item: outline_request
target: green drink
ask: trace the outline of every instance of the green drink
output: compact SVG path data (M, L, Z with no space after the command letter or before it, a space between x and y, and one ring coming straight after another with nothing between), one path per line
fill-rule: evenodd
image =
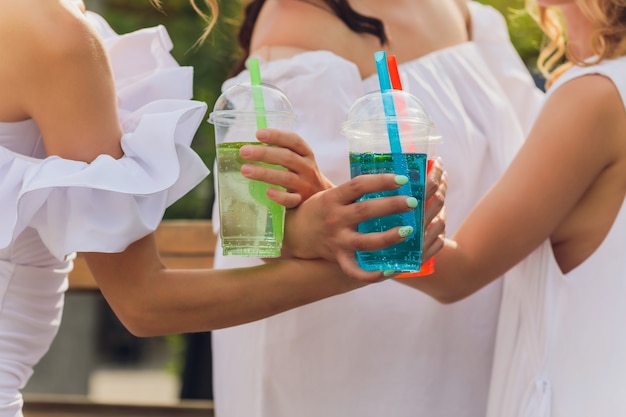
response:
M247 179L239 172L243 163L253 163L242 159L239 155L239 149L244 145L252 145L265 146L257 142L230 142L217 145L216 149L218 190L221 226L220 233L224 255L233 255L263 257L280 257L283 235L285 207L269 200L266 193L270 186L266 183Z
M244 160L239 154L240 148L245 145L268 146L256 140L256 132L264 127L286 130L290 130L296 117L290 102L283 92L275 87L265 84L239 83L228 88L218 97L208 121L215 126L216 161L217 167L214 173L217 181L221 246L224 254L265 258L281 256L285 212L285 208L269 199L266 193L270 187L280 188L272 184L246 179L240 172L243 163L247 163L281 169L286 169L281 166L271 165ZM258 103L262 98L263 106Z

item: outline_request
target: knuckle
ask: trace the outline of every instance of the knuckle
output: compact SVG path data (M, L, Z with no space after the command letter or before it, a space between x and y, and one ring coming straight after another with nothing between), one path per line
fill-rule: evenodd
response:
M346 187L348 192L352 195L357 196L357 198L363 195L364 193L364 187L363 183L364 181L364 177L362 176L357 176L350 181L346 183L345 184Z
M289 190L299 190L299 179L297 175L291 172L279 170L276 170L275 175L277 179L280 179L280 184L284 187Z
M280 149L281 154L280 158L282 167L283 166L296 166L298 165L298 161L300 158L298 155L291 151L283 148Z
M355 218L360 219L365 219L371 217L371 210L368 204L367 205L368 201L363 201L365 202L361 202L353 204L354 216Z
M350 245L354 250L359 251L364 251L368 249L367 244L367 242L364 235L356 234L349 239Z

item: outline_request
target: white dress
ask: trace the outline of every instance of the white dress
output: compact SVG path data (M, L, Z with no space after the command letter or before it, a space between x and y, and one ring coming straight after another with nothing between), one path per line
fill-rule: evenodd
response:
M595 252L578 267L566 274L562 274L554 258L550 242L546 242L506 275L494 364L493 381L489 404L489 417L586 417L591 416L618 417L626 415L626 207L623 204L608 234ZM622 57L585 68L575 67L563 74L549 90L548 96L569 80L587 74L603 74L614 82L626 107L626 58Z
M486 406L501 288L498 281L468 299L453 305L442 305L425 295L394 281L387 281L299 308L256 322L213 332L215 406L218 417L416 417L484 417ZM479 199L499 176L522 142L526 130L543 98L510 42L504 18L492 8L472 2L473 41L431 54L399 66L404 88L414 94L425 104L444 139L440 151L449 174L447 229L451 234ZM379 89L376 75L362 80L355 65L329 52L315 51L300 54L289 59L262 63L261 70L264 81L282 89L293 102L298 118L296 130L313 146L320 167L333 182L341 183L349 179L349 165L346 141L339 131L352 103L365 92ZM258 259L222 256L218 241L215 266L221 268L258 264ZM230 84L250 77L247 71L226 83ZM213 223L219 226L215 213Z
M132 242L154 230L158 225L166 208L206 177L208 169L189 146L206 110L206 104L189 100L192 93L192 68L179 67L169 52L172 46L164 27L157 27L119 36L97 15L88 12L88 18L99 31L110 54L114 72L124 132L122 145L125 155L118 160L102 155L89 164L46 155L39 129L33 120L0 124L0 417L21 417L23 400L20 392L31 375L34 366L47 351L59 327L67 281L75 251L119 252Z

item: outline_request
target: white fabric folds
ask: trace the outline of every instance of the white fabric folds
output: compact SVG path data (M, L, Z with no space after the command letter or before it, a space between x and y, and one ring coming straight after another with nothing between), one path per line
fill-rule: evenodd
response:
M192 68L179 66L169 52L172 44L163 26L118 36L99 15L88 13L88 18L101 35L109 52L114 73L124 134L121 143L125 155L118 160L103 154L90 163L68 160L54 156L38 159L16 153L0 146L0 217L0 248L7 248L26 227L35 228L44 244L58 260L75 251L119 252L134 241L156 229L167 207L197 185L210 171L190 146L194 135L206 112L206 104L190 100L192 93Z
M213 332L215 410L220 417L384 417L473 417L485 415L500 296L501 283L496 281L471 297L453 305L444 305L391 279L381 283L300 307L259 321ZM438 149L449 176L449 187L446 197L448 234L452 234L485 192L492 186L520 145L543 98L509 40L503 15L490 7L470 1L474 41L456 45L398 65L404 89L420 98L445 141ZM282 60L260 62L265 82L278 86L289 97L298 116L294 130L310 143L322 171L337 185L349 179L349 163L346 141L340 132L350 106L365 92L380 89L376 75L363 79L355 64L327 51L309 51ZM215 256L215 268L239 267L263 263L255 258L224 256L218 244ZM247 71L227 83L231 83L249 78Z

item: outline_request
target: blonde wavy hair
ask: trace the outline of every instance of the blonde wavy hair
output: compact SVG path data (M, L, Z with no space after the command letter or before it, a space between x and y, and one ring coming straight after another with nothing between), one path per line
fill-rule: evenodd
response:
M200 44L204 42L208 36L211 30L214 26L216 22L218 15L218 5L217 0L204 0L205 5L209 8L209 13L204 12L201 7L197 4L196 0L189 0L190 4L199 16L205 21L206 25L205 29L202 34L197 41L196 44ZM160 0L150 0L152 4L156 7L160 9L162 1Z
M526 8L537 21L545 33L546 37L538 57L538 68L546 78L548 87L566 70L573 65L587 66L596 64L605 59L615 58L626 55L626 0L575 0L575 2L596 28L591 40L591 47L596 56L594 60L588 61L576 56L567 45L567 40L561 16L555 9L537 5L535 0L526 0Z

